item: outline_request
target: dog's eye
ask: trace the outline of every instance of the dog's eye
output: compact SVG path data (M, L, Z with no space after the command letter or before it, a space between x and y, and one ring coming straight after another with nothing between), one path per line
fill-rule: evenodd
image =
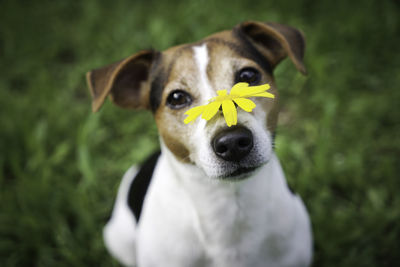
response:
M191 96L187 92L180 90L175 90L170 93L167 98L167 104L170 108L175 109L180 109L184 107L188 106L191 104L192 100Z
M260 82L261 76L260 72L255 69L251 67L248 67L243 69L238 72L235 78L235 83L242 82L248 83L250 86L255 85L256 85Z

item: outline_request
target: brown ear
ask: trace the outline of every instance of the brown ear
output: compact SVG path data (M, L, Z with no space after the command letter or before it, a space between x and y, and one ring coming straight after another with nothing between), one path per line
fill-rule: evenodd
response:
M306 74L306 70L303 61L305 46L305 42L303 34L298 30L288 26L275 23L264 23L252 21L248 21L238 25L238 28L251 40L256 47L269 61L273 68L282 60L288 56L292 61L296 67L302 74Z
M89 88L93 99L92 104L92 108L93 112L98 111L104 102L107 95L110 95L111 100L116 104L125 108L147 108L148 106L149 83L148 79L152 63L159 52L157 52L150 50L140 52L120 61L110 65L90 71L86 75Z

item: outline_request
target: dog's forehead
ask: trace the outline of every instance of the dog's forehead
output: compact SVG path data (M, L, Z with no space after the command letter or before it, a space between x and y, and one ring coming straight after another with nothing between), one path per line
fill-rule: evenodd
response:
M249 57L250 53L245 41L244 37L237 33L237 31L231 30L228 30L220 32L211 35L197 42L175 46L168 49L162 52L162 56L166 62L163 63L168 63L172 65L171 70L177 62L184 62L188 60L193 60L193 48L205 44L209 53L211 54L213 50L220 48L225 49L232 52L238 56L245 57Z
M212 52L212 51L218 48L224 48L233 52L240 56L240 50L245 49L240 47L240 42L233 36L232 31L224 31L209 36L197 42L175 46L168 49L162 52L163 65L168 67L166 69L169 73L172 71L178 66L179 67L185 66L185 68L195 63L194 52L194 48L206 45L208 54L209 56Z

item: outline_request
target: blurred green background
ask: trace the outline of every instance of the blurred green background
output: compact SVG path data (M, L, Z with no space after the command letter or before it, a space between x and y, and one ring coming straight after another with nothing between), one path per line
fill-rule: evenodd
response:
M150 112L122 110L107 102L100 112L92 114L90 110L90 97L84 79L85 72L123 58L142 49L153 48L161 50L177 44L196 41L211 33L229 28L245 20L275 21L297 27L305 33L307 41L305 61L309 72L307 77L301 76L287 59L275 70L282 108L276 143L276 148L289 182L305 201L312 219L315 242L314 266L400 266L400 122L400 5L398 1L333 1L289 0L215 1L211 0L189 1L131 1L127 0L105 1L64 1L60 0L22 1L1 0L0 8L0 266L119 266L106 252L101 237L102 227L110 213L120 177L131 164L139 162L158 147L157 132Z

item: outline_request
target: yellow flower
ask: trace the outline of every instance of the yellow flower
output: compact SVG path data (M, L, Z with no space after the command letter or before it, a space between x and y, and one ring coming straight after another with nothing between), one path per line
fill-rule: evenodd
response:
M217 90L217 96L209 100L209 103L205 105L195 107L189 110L185 113L187 116L184 121L185 125L193 121L202 114L202 118L208 121L217 113L222 105L222 111L226 122L229 127L237 124L237 112L235 104L247 112L251 112L257 105L251 100L246 98L253 97L260 97L275 98L273 94L265 92L271 87L267 84L256 86L250 86L246 83L241 82L234 85L228 95L226 90Z

